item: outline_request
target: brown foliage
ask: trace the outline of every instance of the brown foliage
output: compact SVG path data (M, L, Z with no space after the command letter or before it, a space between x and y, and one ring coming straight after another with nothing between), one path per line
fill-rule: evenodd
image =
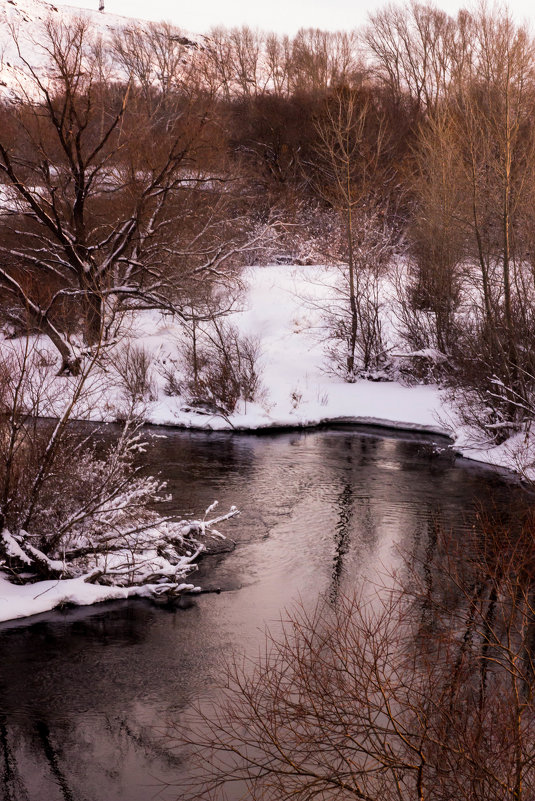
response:
M184 798L224 798L228 788L235 797L257 799L348 799L398 801L519 801L532 798L535 787L535 752L531 733L535 720L534 690L533 515L528 516L520 534L487 521L461 543L445 532L435 532L424 553L410 556L403 585L339 598L336 604L321 603L312 613L299 607L285 615L280 633L268 634L265 649L254 659L232 663L220 703L200 706L190 735L184 727L176 737L193 747L197 773L188 779Z

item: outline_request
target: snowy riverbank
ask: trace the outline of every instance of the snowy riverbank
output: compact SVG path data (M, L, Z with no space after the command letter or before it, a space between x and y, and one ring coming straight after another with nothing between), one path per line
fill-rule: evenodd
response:
M184 329L177 320L154 311L137 314L130 322L118 345L106 348L106 369L94 368L73 415L81 419L108 422L124 419L126 406L131 402L115 368L121 348L132 345L145 353L149 364L150 391L142 402L142 414L147 423L205 430L248 430L309 427L336 422L377 425L402 430L413 430L448 436L457 452L468 458L516 471L530 462L531 442L522 435L513 437L498 447L482 441L461 426L443 391L434 384L405 384L397 381L361 379L349 384L330 370L325 351L327 336L322 317L335 297L336 267L275 265L249 268L243 275L244 292L235 310L225 318L242 334L258 341L261 395L255 403L239 401L233 413L227 415L197 408L180 388L186 376L181 354L185 343ZM58 354L45 337L34 341L41 352L47 373L46 402L40 404L41 414L54 416L62 413L71 377L55 376ZM408 350L398 332L397 301L393 283L386 279L382 291L382 328L388 351L398 356ZM4 340L0 347L10 350L18 348L16 340ZM169 391L169 372L176 372L176 390Z
M282 427L305 427L334 422L342 422L379 425L402 430L415 430L449 436L455 450L467 458L515 471L526 458L526 443L518 437L498 447L474 441L474 436L459 425L443 391L435 385L404 385L396 381L373 381L362 379L352 384L329 372L325 352L326 333L322 323L322 310L332 301L335 267L277 265L251 268L243 275L246 290L241 309L228 317L242 334L256 337L260 345L261 380L264 391L262 401L252 404L239 403L234 413L228 416L195 412L182 396L166 396L158 368L154 372L158 397L146 405L147 423L213 430L251 430ZM153 354L156 366L174 359L181 336L179 327L158 315L152 314L138 318L132 332L137 342ZM393 285L387 282L384 291L384 326L388 347L395 352L406 351L397 332L395 312L396 300ZM111 389L107 395L108 419L112 419L119 402Z
M516 469L527 445L518 439L495 448L486 448L484 444L474 445L468 433L456 425L454 412L447 404L444 393L435 385L405 386L397 382L361 380L351 384L328 372L324 353L325 337L319 309L329 303L333 275L332 268L275 266L249 269L244 277L246 290L242 307L229 318L242 334L256 337L259 343L262 391L257 403L238 403L235 413L228 415L195 411L186 397L168 392L168 365L180 365L179 355L183 334L181 327L170 318L154 313L139 314L129 329L129 341L144 350L150 359L151 394L144 402L144 416L148 423L212 430L253 430L283 427L305 427L332 422L366 423L407 430L415 430L450 436L455 449L464 456L502 468ZM83 578L55 580L17 586L0 576L0 621L42 613L64 604L91 604L102 601L149 594L150 587L106 587L86 583ZM124 391L114 378L112 352L108 368L91 377L91 385L77 416L85 419L113 422L121 417L125 401ZM50 411L61 409L64 383L73 379L56 376L52 368L48 371ZM389 346L401 350L391 312L395 305L395 298L385 296ZM39 346L46 355L46 343L40 339ZM12 343L5 341L4 347L13 347Z

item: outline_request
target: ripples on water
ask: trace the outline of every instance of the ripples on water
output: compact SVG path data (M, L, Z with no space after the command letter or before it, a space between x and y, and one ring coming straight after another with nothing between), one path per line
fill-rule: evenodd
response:
M198 515L217 497L222 510L235 503L243 514L227 525L224 532L238 544L230 555L206 557L195 580L207 587L222 587L222 595L204 595L173 612L138 601L52 614L24 625L12 624L1 628L0 700L0 799L23 801L147 801L185 768L162 734L167 721L176 720L196 697L209 695L225 669L225 660L239 649L253 652L262 641L262 628L299 597L308 606L324 593L335 599L339 591L394 567L398 551L426 543L429 532L437 522L461 536L472 523L475 507L495 505L505 517L517 492L491 473L436 453L433 444L420 437L403 439L341 429L336 430L259 436L152 430L148 469L166 479L174 498L167 511ZM178 795L170 788L157 796L165 801Z

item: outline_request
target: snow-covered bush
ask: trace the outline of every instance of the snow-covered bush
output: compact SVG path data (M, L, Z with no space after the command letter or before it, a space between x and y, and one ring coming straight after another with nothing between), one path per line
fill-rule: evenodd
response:
M227 414L233 412L239 400L250 402L257 400L262 394L259 365L260 355L260 344L257 338L240 334L235 326L222 319L216 318L201 327L197 325L194 333L184 345L181 352L185 372L188 377L184 383L184 391L190 403Z
M151 585L153 594L174 593L204 547L200 538L206 535L220 536L213 526L218 522L238 513L233 507L228 514L212 520L184 521L159 514L157 504L167 499L164 482L142 473L139 456L145 449L138 424L127 420L118 437L106 446L98 429L71 422L71 418L91 396L86 382L92 365L78 377L63 378L63 413L56 419L39 419L38 414L45 412L49 383L42 374L39 352L26 339L26 344L3 353L0 363L0 461L3 468L0 474L0 567L16 582L31 582L46 578L66 578L82 576L94 582L124 586L135 584Z
M325 310L324 319L329 337L326 349L331 370L342 375L349 381L354 381L358 375L368 377L384 369L387 362L387 347L384 334L383 300L381 296L381 270L374 266L359 273L359 284L355 296L355 317L351 311L349 282L346 270L341 267L336 288L335 301ZM348 373L348 354L351 350L354 366L352 373Z
M113 352L113 371L117 376L121 394L121 402L119 410L119 414L122 418L127 419L134 416L143 417L145 403L155 400L157 396L157 388L152 372L152 355L142 346L128 340Z

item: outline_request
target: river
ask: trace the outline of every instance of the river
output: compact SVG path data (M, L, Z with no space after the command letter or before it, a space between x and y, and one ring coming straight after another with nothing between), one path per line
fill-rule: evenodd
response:
M166 801L178 797L172 784L187 766L166 735L168 723L179 720L194 700L213 695L230 655L243 651L252 654L262 641L265 623L274 626L283 609L299 600L308 607L323 593L335 601L338 593L393 570L402 553L425 541L438 521L461 538L477 508L493 506L506 516L517 502L518 492L494 473L464 460L455 460L446 448L421 435L389 435L375 430L339 429L264 435L188 432L149 428L148 469L165 478L174 497L167 510L196 516L217 498L222 511L234 503L243 513L227 524L223 532L237 545L231 552L205 557L194 580L206 588L221 588L221 593L185 599L177 609L159 608L141 600L61 611L0 627L0 798L12 801Z

